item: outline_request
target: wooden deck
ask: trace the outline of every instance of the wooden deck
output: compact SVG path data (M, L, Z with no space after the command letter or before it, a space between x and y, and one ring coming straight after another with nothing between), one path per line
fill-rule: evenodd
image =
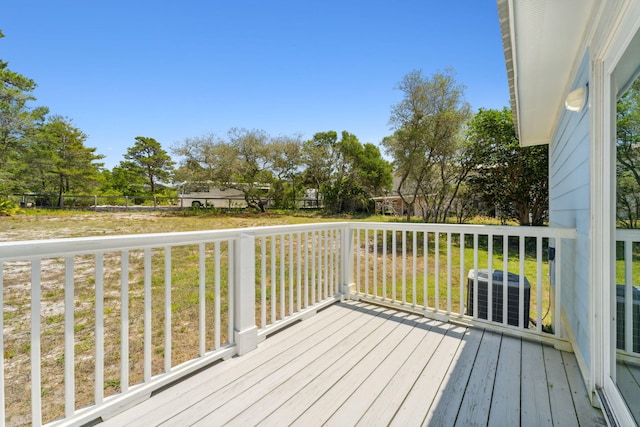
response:
M601 412L591 407L573 354L558 351L551 347L485 330L458 326L358 302L336 303L316 315L270 337L251 353L219 363L104 422L103 426L183 426L188 425L211 426L219 425L306 426L394 425L473 426L583 426L606 425Z

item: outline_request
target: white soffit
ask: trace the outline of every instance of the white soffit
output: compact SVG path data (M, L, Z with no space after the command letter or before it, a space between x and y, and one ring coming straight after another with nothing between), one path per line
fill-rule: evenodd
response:
M500 19L504 22L506 18L510 24L502 26L505 49L505 57L511 55L512 64L507 60L507 67L512 66L510 82L512 101L517 118L520 143L525 146L549 143L556 123L569 90L576 60L581 58L583 53L583 38L587 28L595 0L508 0L505 2L498 0L498 5L502 6ZM509 34L504 34L508 28ZM505 8L507 2L509 7Z

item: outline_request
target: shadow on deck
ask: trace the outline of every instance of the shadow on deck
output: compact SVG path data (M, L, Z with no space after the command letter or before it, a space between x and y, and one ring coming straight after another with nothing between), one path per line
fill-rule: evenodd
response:
M549 346L481 329L458 326L359 302L350 301L333 305L314 316L269 338L251 353L219 363L106 421L101 425L168 425L255 425L274 426L353 425L444 426L545 425L576 426L606 425L601 412L591 406L573 354L559 351Z

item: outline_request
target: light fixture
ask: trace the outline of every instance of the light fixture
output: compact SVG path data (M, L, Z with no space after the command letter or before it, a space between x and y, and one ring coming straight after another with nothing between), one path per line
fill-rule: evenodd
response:
M570 92L567 96L565 102L565 108L569 111L577 112L581 112L587 103L588 97L588 84L576 89Z

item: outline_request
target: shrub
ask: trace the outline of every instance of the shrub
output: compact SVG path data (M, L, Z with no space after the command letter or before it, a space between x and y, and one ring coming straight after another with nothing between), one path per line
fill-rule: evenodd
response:
M11 200L7 198L0 198L0 216L13 216L19 209L18 205L14 202Z

